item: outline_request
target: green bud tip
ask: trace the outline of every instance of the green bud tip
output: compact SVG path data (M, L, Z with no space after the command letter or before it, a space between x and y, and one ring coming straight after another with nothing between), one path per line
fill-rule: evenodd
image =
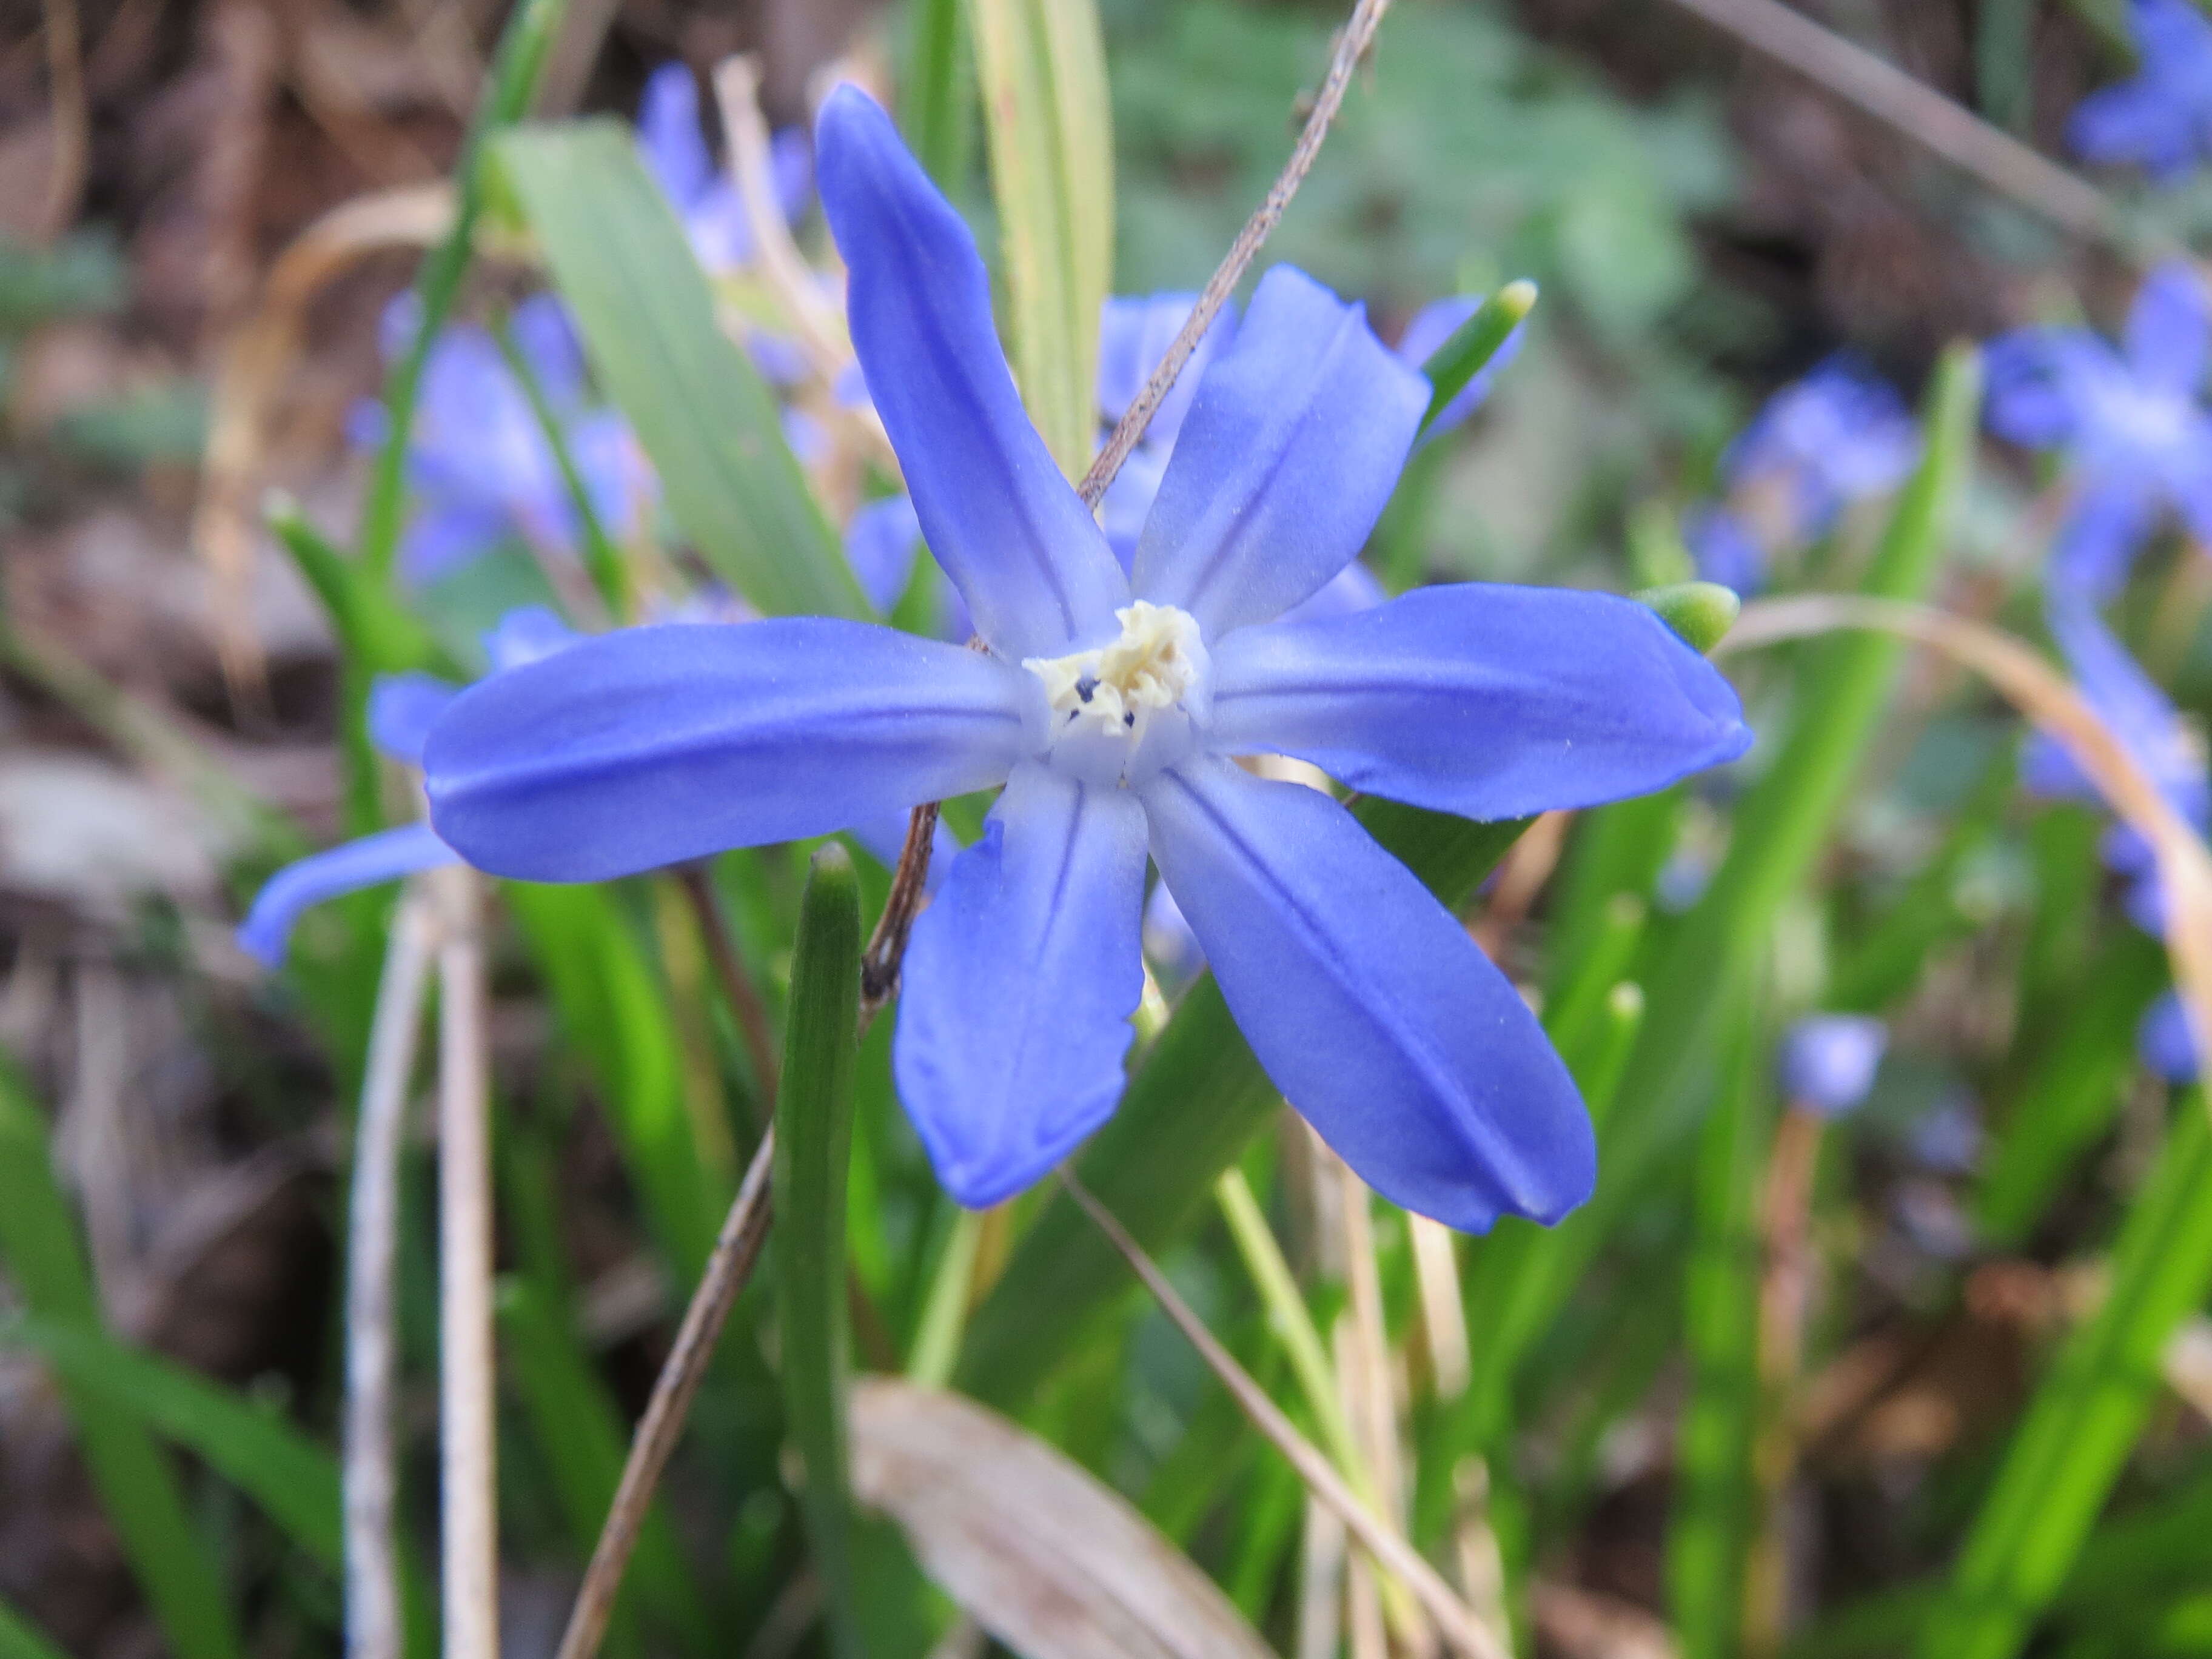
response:
M1509 313L1516 323L1525 318L1534 308L1539 298L1539 286L1531 280L1522 278L1507 283L1497 292L1493 301L1501 310Z
M1654 611L1700 653L1710 653L1723 639L1741 611L1741 599L1736 592L1717 583L1691 581L1644 589L1632 596Z

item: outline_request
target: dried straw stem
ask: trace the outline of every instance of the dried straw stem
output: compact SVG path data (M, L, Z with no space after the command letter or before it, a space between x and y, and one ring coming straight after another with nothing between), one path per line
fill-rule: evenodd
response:
M397 1465L392 1431L395 1356L393 1275L398 1237L398 1173L408 1091L415 1065L435 934L427 901L411 890L402 900L392 927L375 1004L356 1131L348 1221L345 1379L343 1445L346 1650L350 1659L400 1659L403 1632L400 1571L394 1534Z
M1097 506L1204 334L1277 224L1316 157L1340 106L1354 70L1369 48L1390 0L1359 0L1339 34L1325 79L1286 165L1206 285L1183 327L1080 483L1078 491L1088 507Z

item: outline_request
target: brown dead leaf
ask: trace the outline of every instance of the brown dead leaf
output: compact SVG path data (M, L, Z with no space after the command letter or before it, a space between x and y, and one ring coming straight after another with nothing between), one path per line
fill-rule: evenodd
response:
M1118 1496L1050 1446L967 1398L882 1376L855 1380L852 1407L853 1481L858 1498L897 1522L928 1574L998 1640L1030 1659L1267 1659L1270 1651L1214 1583Z

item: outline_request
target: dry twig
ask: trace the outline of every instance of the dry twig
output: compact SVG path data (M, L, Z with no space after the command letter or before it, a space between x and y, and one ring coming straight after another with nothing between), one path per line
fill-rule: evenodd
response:
M1447 1642L1468 1659L1510 1659L1494 1637L1404 1537L1358 1498L1327 1458L1306 1439L1181 1297L1159 1268L1118 1221L1063 1164L1058 1174L1066 1189L1126 1261L1261 1433L1286 1457L1312 1494L1340 1516L1349 1532L1381 1568L1396 1577L1435 1621Z
M45 0L45 29L54 138L46 198L40 217L40 228L48 240L60 238L74 220L85 182L89 155L89 121L76 0Z
M719 985L731 1010L759 1083L761 1124L772 1121L779 1072L779 1048L772 1030L769 1011L744 968L708 863L701 861L681 867L678 879L693 912Z
M933 801L914 808L885 905L864 951L860 1020L863 1036L883 1006L897 994L900 966L915 919L922 905L940 805Z
M771 1213L769 1186L775 1142L773 1125L764 1135L732 1202L633 1440L623 1474L558 1650L557 1659L592 1659L603 1638L626 1569L661 1474L678 1438L734 1301L749 1277L767 1233Z
M1390 0L1359 0L1339 35L1323 84L1284 169L1208 281L1182 330L1080 483L1079 491L1087 506L1097 507L1206 331L1280 219L1318 154L1356 68L1370 47Z

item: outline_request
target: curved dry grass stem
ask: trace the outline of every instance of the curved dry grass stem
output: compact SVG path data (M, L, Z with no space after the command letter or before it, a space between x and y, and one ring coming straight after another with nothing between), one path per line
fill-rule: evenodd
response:
M677 880L690 904L707 951L708 960L735 1022L761 1088L758 1128L773 1121L775 1100L779 1081L780 1049L767 1006L744 967L709 862L701 861L681 867Z
M2212 1053L2212 853L2071 683L2024 641L1993 627L1911 603L1857 596L1812 595L1755 602L1746 608L1719 653L1846 629L1878 630L1928 644L1978 672L2034 723L2063 745L2114 811L2141 834L2152 848L2167 901L2165 939L2178 988L2200 1053Z
M1225 1349L1119 1221L1063 1164L1057 1173L1071 1197L1109 1239L1259 1430L1288 1460L1314 1497L1340 1517L1353 1538L1382 1570L1396 1577L1435 1622L1446 1642L1467 1659L1510 1659L1510 1655L1404 1536L1357 1498L1326 1456L1303 1436L1267 1394Z
M398 1243L398 1177L407 1097L414 1068L434 943L434 921L423 896L410 888L394 918L375 1004L356 1138L348 1218L345 1376L343 1457L345 1649L349 1659L400 1659L403 1633L400 1568L394 1532L397 1467L392 1432L395 1356L393 1272Z
M626 1570L661 1475L678 1441L732 1305L757 1262L771 1218L770 1177L774 1158L774 1125L765 1133L727 1214L635 1436L623 1473L558 1650L557 1659L592 1659L604 1638Z
M192 545L215 577L224 602L216 606L218 653L233 688L258 684L259 649L244 598L255 541L254 530L272 405L298 353L307 306L325 285L368 256L390 248L431 246L443 236L451 221L453 195L449 185L441 183L404 187L356 198L331 210L300 233L270 268L258 310L225 343L216 379L198 494L191 532Z
M1280 219L1318 154L1356 68L1370 46L1390 0L1358 0L1336 41L1325 80L1284 169L1208 281L1191 313L1136 399L1131 404L1078 487L1085 505L1096 507L1137 443L1199 342Z
M1893 65L1775 0L1674 0L1674 3L1823 86L2075 236L2110 246L2130 258L2137 252L2118 205L2096 187Z

